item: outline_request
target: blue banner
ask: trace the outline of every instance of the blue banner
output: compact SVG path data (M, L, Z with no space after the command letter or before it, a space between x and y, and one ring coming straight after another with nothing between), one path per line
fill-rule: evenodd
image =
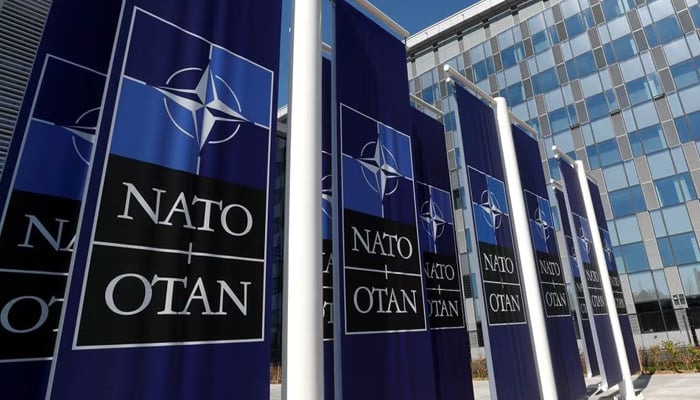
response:
M612 243L605 216L599 189L597 185L589 179L588 183L591 197L593 204L600 235L605 253L606 266L610 280L616 308L620 325L626 353L631 374L639 373L641 369L630 323L620 279L612 247Z
M85 181L105 86L106 77L121 1L111 1L89 4L76 0L55 0L52 4L16 125L9 155L0 184L0 323L0 384L4 397L15 399L39 399L44 397L56 338Z
M576 306L579 328L587 361L588 370L589 376L595 376L600 374L596 352L596 348L592 334L590 321L588 313L588 301L583 286L576 258L577 250L571 231L569 219L569 213L564 193L557 188L553 188L558 204L561 218L560 218L566 246L568 259L567 259L573 280L575 295Z
M431 335L437 394L437 399L473 399L470 350L465 321L464 306L464 293L462 285L462 274L457 254L447 158L445 147L445 138L444 127L440 122L418 110L412 108L415 177L417 200L420 221L419 238L423 260L423 269L426 293L426 308Z
M538 275L555 382L568 382L556 386L558 399L586 399L587 395L567 292L565 278L557 245L552 212L548 198L548 193L537 140L517 127L512 125L513 136L522 186L530 225L530 232Z
M335 350L336 398L378 400L418 399L427 400L436 398L431 342L426 319L423 272L421 260L414 179L412 131L404 44L343 0L335 4L335 72L337 132L333 139L334 181L333 223L336 228L333 267L336 286Z
M88 182L57 349L52 366L48 399L98 398L103 399L239 398L260 399L269 397L269 289L267 267L270 262L275 131L276 75L279 53L280 2L273 1L130 0L125 3L116 40L104 106L94 158Z
M332 253L333 247L332 204L333 200L332 191L332 147L331 143L332 131L332 116L331 83L332 65L329 59L322 57L322 152L321 156L322 166L321 197L322 211L322 250L323 302L322 309L323 314L324 388L324 399L329 400L334 399L333 338L333 278Z
M611 323L600 277L602 270L606 266L599 266L596 260L595 250L592 242L591 229L584 205L583 196L576 169L560 159L559 165L571 215L571 227L576 236L575 240L577 244L577 262L579 270L589 302L589 317L594 328L597 358L600 363L604 387L611 387L621 381L622 377L613 336Z
M479 263L478 276L482 284L481 299L485 313L482 317L485 345L493 367L488 374L498 398L506 399L523 398L540 398L540 393L536 368L521 281L521 269L514 248L511 216L504 182L505 178L496 122L493 110L461 87L455 86L458 125L461 132L465 158Z

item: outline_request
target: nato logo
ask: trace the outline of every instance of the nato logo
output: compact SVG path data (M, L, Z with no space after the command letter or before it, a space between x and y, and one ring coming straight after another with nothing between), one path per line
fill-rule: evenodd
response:
M469 168L470 193L472 197L472 204L474 212L474 220L478 241L498 245L512 246L512 240L510 236L510 227L508 206L504 183L497 179L472 168Z
M604 250L606 259L609 267L614 266L614 253L611 245L610 234L606 231L601 229L600 231L603 243Z
M581 251L581 255L583 263L589 263L591 259L590 256L591 248L592 244L590 230L587 220L580 216L574 214L574 218L577 226L576 227L578 246Z
M531 235L535 249L542 252L554 251L556 247L555 243L550 243L550 238L554 238L554 228L551 208L548 200L529 191L525 191L525 197L527 205L531 231Z
M105 83L105 75L69 61L47 54L38 86L30 119L28 122L16 175L14 189L75 200L81 200L99 115Z
M343 148L343 185L345 207L374 216L415 224L415 214L411 146L410 137L394 129L343 105L341 109L342 117L341 121ZM406 207L406 202L411 202L411 207Z
M431 186L420 184L418 187L422 202L419 211L418 219L421 226L421 243L429 249L427 250L437 253L449 253L454 252L454 241L452 240L453 222L451 211L451 202L450 193Z
M273 81L273 72L268 69L158 17L138 9L133 16L130 42L125 58L110 152L123 156L181 171L253 187L264 188L267 180L270 145Z

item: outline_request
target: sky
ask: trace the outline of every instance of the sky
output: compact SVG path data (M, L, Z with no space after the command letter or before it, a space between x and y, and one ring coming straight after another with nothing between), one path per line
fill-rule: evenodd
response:
M427 27L463 9L476 2L476 0L370 0L374 5L407 30L410 34L414 34ZM289 71L291 12L292 0L283 0L282 25L280 65L280 86L278 102L278 106L286 105L288 101L288 75ZM323 9L322 18L322 40L331 45L332 35L332 25L331 4L330 0L321 0Z

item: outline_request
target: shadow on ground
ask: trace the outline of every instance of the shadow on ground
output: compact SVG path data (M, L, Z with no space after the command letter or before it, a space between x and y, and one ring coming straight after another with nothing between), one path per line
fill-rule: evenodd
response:
M589 398L593 399L606 400L611 400L615 399L619 394L619 390L615 389L613 393L609 388L605 393L600 389L597 384L592 385L588 385L587 390ZM648 385L651 379L652 375L648 374L642 374L633 379L633 385L636 395L640 394Z

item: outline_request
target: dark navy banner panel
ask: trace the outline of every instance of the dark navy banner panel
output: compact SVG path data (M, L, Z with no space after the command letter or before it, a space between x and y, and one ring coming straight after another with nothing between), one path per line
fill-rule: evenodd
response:
M406 399L435 399L436 394L433 371L432 347L426 319L426 308L419 239L412 152L416 149L411 137L411 121L404 44L343 0L336 2L336 41L333 47L335 52L337 133L333 148L336 188L333 194L337 245L334 251L334 271L336 282L338 317L334 321L336 346L335 358L336 374L335 391L345 399L391 400Z
M119 28L93 165L90 173L59 340L49 387L51 399L99 398L104 399L246 398L260 399L269 397L269 291L267 266L271 259L270 236L275 129L274 113L279 45L280 3L273 1L132 0L125 3Z
M589 180L589 189L595 212L601 238L605 254L606 266L609 276L617 313L620 324L627 357L630 370L632 374L640 372L641 368L638 357L638 355L635 345L621 283L615 257L612 248L612 242L610 234L608 230L599 189L596 183Z
M94 5L75 0L55 0L52 5L13 136L13 140L0 187L0 338L0 384L4 397L15 399L39 399L44 397L53 353L76 230L82 195L104 91L111 50L119 14L121 1L106 1Z
M322 254L323 300L322 311L323 315L324 387L324 399L329 400L334 399L333 344L333 295L332 254L332 151L331 146L332 128L331 69L331 61L324 57L322 61L322 150L321 158L322 164L321 184L322 188L321 196L322 212Z
M580 316L580 321L579 325L584 343L584 347L588 361L589 372L593 376L600 374L595 348L595 345L592 334L591 322L588 314L587 297L584 290L576 258L577 251L575 242L572 237L571 229L569 221L569 213L564 193L560 190L554 187L554 191L558 204L561 218L560 219L566 243L568 267L569 267L574 281L573 283L575 292L576 307Z
M514 248L511 216L504 183L505 179L495 116L493 110L458 85L455 90L457 104L457 116L465 150L464 155L468 171L469 191L471 199L482 287L481 296L486 314L484 323L485 333L494 370L489 372L491 379L495 379L498 398L539 398L540 394L535 362L520 276L521 272Z
M471 377L470 350L465 321L462 276L456 249L454 221L453 215L445 139L444 126L440 122L418 110L411 109L413 129L414 157L417 203L419 210L419 231L426 295L426 308L431 335L437 392L437 399L473 399L473 389Z
M537 140L516 126L512 126L513 138L516 150L521 183L524 191L524 196L530 224L530 231L538 276L555 381L568 383L556 386L558 399L586 399L587 394L566 287L566 282L556 241L552 212L548 198L548 192L538 146Z
M592 242L591 229L584 204L583 196L576 169L560 159L559 166L563 181L573 222L572 231L576 237L579 272L584 281L592 314L591 318L598 345L596 349L603 376L609 388L622 380L622 374L620 369L612 331L611 323L600 277L601 269L596 260L595 250Z

